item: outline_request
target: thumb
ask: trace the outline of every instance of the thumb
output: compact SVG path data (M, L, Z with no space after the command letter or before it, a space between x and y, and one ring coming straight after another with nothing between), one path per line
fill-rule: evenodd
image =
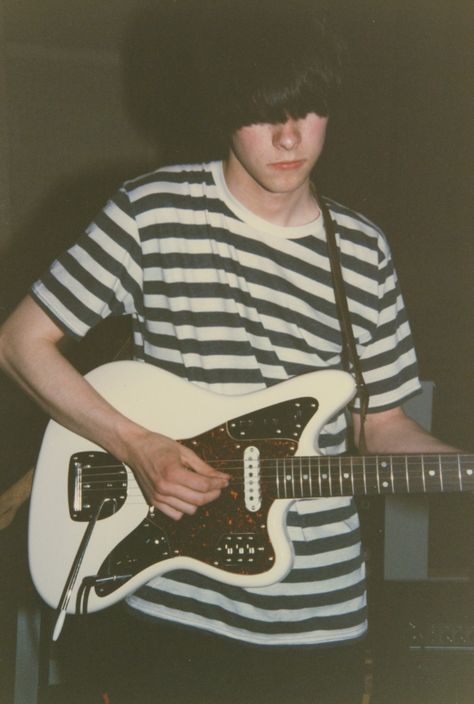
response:
M189 448L185 447L183 448L182 459L183 463L191 469L202 475L212 478L216 478L221 480L224 482L223 486L227 484L228 480L230 479L230 475L224 472L219 471L212 467Z

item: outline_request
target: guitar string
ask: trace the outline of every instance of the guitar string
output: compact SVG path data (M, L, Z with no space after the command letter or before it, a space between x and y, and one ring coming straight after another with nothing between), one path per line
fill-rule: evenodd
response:
M391 462L383 462L355 460L351 462L341 462L337 461L333 464L327 461L319 462L312 457L309 463L306 458L296 457L292 458L264 459L259 461L258 473L261 478L274 476L275 472L302 473L318 474L324 472L331 475L331 479L338 479L341 472L352 477L364 476L370 473L381 476L396 473L405 476L407 469L416 480L414 471L428 479L441 477L448 482L450 477L444 475L456 473L456 481L459 477L459 472L464 476L472 476L473 469L467 461L462 457L451 460L450 463L443 462L444 467L440 466L438 462L432 463L406 460ZM126 470L126 465L117 463L108 465L84 466L81 478L88 476L88 481L93 481L93 477L106 476L117 477L117 472ZM230 473L237 472L245 474L245 463L240 460L224 461L210 461L214 469L218 467ZM118 470L109 472L101 470Z
M421 481L417 487L411 487L411 490L402 491L398 486L392 493L392 486L388 483L379 489L375 483L367 487L367 492L363 491L356 491L354 495L377 494L418 494L442 493L450 490L454 492L459 491L460 486L459 482L444 482L442 489L439 484L428 485L424 491ZM301 495L299 491L302 483L298 480L294 482L298 484L293 490L294 498L329 498L337 496L354 496L350 486L347 487L347 494L344 490L344 484L342 494L340 483L332 483L333 493L325 491L320 496L317 491L318 487L314 487L314 494L305 495ZM138 484L135 485L130 482L130 486L117 488L113 487L89 487L86 492L105 493L108 491L114 491L119 494L121 489L125 489L128 497L136 496L143 497L143 494ZM245 483L241 480L233 480L227 488L238 487L245 488ZM282 487L291 493L291 481L287 481ZM276 482L259 483L262 487L275 486ZM465 491L472 491L474 487L466 487ZM310 480L305 480L307 489ZM346 484L351 484L348 480ZM406 486L405 483L402 488Z
M428 454L426 455L372 455L365 457L328 456L324 455L281 457L267 457L256 460L259 464L298 463L306 462L311 465L317 465L319 470L320 465L327 465L326 469L333 471L344 467L358 469L357 465L372 469L389 469L392 465L394 469L401 465L410 464L421 469L429 463L436 465L438 471L444 472L450 463L457 467L459 463L474 463L474 456L468 455L446 455ZM224 460L205 458L205 461L209 463L214 467L227 468L230 472L232 468L241 469L244 465L246 460L235 458ZM126 465L116 460L115 464L96 465L92 470L101 469L122 469ZM85 465L86 470L92 467ZM444 464L444 468L439 465ZM332 462L335 466L331 467Z
M415 488L421 493L449 491L458 491L462 488L462 482L468 482L473 476L461 468L461 464L469 456L433 455L423 455L424 463L418 456L384 456L383 462L387 462L388 467L380 467L376 455L364 460L359 457L344 457L312 456L308 458L295 457L289 458L265 458L260 461L260 467L271 464L272 474L259 471L259 483L262 488L282 482L282 489L286 494L290 488L294 497L303 493L303 482L309 489L314 481L318 490L320 483L324 482L329 490L329 496L345 496L344 483L350 490L347 495L353 495L352 482L364 485L364 493L387 494L395 492L397 486L407 487L406 493L416 493ZM108 477L117 475L99 471L105 469L126 469L122 463L114 465L103 465L92 468L92 477L82 476L83 483L87 483L87 490L99 493L107 489L119 491L125 487L128 499L137 497L144 501L143 495L135 478L126 476L128 486L115 488L103 485L111 482ZM229 470L236 469L241 475L245 467L241 460L225 460L212 463L225 467ZM239 476L230 478L230 485L234 487L245 486L245 477ZM438 465L442 457L452 464L450 476L446 478L446 461L444 469ZM438 461L437 471L425 465L428 459ZM306 460L311 460L306 464L313 465L305 468L301 464ZM418 477L413 474L414 463L418 472ZM407 479L406 472L411 470L412 476ZM330 467L330 461L334 461L336 466ZM321 470L321 463L329 465ZM398 459L399 465L393 463L393 459ZM457 475L452 478L453 468ZM288 463L293 463L291 467L286 467ZM411 492L408 484L411 480ZM461 469L461 477L457 472Z
M346 493L335 490L331 493L326 493L319 495L315 492L310 495L304 494L304 490L300 492L296 489L292 489L283 487L279 494L272 495L272 500L281 499L286 499L291 500L295 499L340 498L351 498L353 495L350 491ZM134 489L129 489L126 493L126 497L125 501L127 505L132 505L145 506L149 505L138 486ZM444 493L455 493L459 491L459 483L451 486L444 485L443 492L435 491L431 488L424 491L421 490L408 492L395 492L396 495L420 495ZM393 495L393 492L388 487L386 491L377 491L374 486L374 491L359 492L355 495L362 496L382 496ZM94 490L90 491L102 496L104 491L100 489ZM265 498L263 495L262 499L264 502Z
M348 483L353 479L356 484L364 480L371 481L390 482L405 484L411 481L415 484L425 482L431 485L441 484L454 486L459 484L461 479L467 481L474 479L474 475L468 471L461 471L460 476L457 471L449 473L456 476L446 476L446 472L440 473L427 471L409 475L407 481L406 472L401 468L395 468L390 471L380 472L370 469L348 472L343 470L339 471L307 470L300 468L287 469L280 468L271 473L260 473L246 477L243 471L239 472L240 476L230 474L230 483L245 483L250 478L256 477L263 482L270 482L285 478L297 481L318 481L320 477L322 480L337 483L343 482ZM81 482L89 485L126 481L114 474L95 472L91 475L83 475Z
M334 489L333 493L328 495L347 495L340 489L352 489L352 478L355 483L367 485L367 493L391 493L397 486L397 493L400 493L400 487L408 486L405 473L400 471L393 475L393 484L392 477L386 478L370 476L367 472L343 476L336 474L329 479L329 474L321 476L321 483L324 483L324 488ZM459 491L461 487L459 477L443 477L441 482L439 475L435 476L425 474L409 478L411 482L411 491L402 492L405 493L422 493L439 492L452 490ZM315 494L319 486L319 474L311 476L297 472L296 474L291 473L284 476L268 475L260 476L259 484L263 488L270 486L276 486L278 482L282 482L282 487L287 490L294 484L294 490L297 494L303 483L308 489L311 484L315 484ZM127 487L103 487L111 480L95 476L94 478L83 480L87 485L87 491L102 492L107 489L119 492L125 488L128 496L132 496L136 491L136 496L143 496L135 477L127 477ZM230 479L229 486L234 487L245 486L246 481L244 477L234 477ZM469 480L473 480L473 475L462 475L463 482L467 482L466 490L469 490ZM348 496L352 495L354 491L349 491Z
M287 484L292 481L299 482L303 481L309 484L310 480L309 475L303 477L299 476L288 475L285 479ZM260 483L270 485L283 478L274 476L272 477L260 477ZM245 478L236 478L230 478L229 485L235 486L247 484ZM89 485L102 485L105 483L112 483L107 479L92 479L85 482ZM439 478L431 477L425 477L425 481L427 485L429 484L431 488L440 484ZM443 479L443 486L459 486L459 478L454 479ZM406 478L401 476L394 478L394 484L399 484L406 485ZM332 477L331 482L336 486L341 484L339 477ZM418 478L412 478L415 484L422 485L423 481L422 477ZM350 484L350 477L342 477L343 484ZM329 476L321 477L324 482L329 483ZM385 483L384 488L391 483L388 479L382 479ZM474 479L473 475L468 475L467 479L472 482ZM369 478L374 484L374 477L367 477L367 482L369 485ZM361 475L357 478L357 481L363 480L365 476ZM133 482L135 479L128 479L128 482ZM108 489L114 487L104 487ZM466 479L465 475L462 479Z
M414 494L439 493L453 491L458 492L462 489L472 490L471 484L474 476L464 472L460 479L459 475L440 478L439 474L433 476L427 473L409 477L410 487L407 481L405 472L399 468L388 478L370 476L368 472L354 472L346 476L336 473L329 480L329 473L325 476L321 476L321 485L326 491L322 492L323 496L350 496L354 494L384 494L397 493ZM270 475L260 475L259 484L263 491L269 486L278 489L278 482L282 482L281 492L294 494L289 498L298 498L299 493L303 499L304 485L308 489L313 489L311 495L317 499L319 487L319 472L305 475L300 472L288 473L284 476L277 476L274 472ZM118 488L103 486L109 479L92 478L86 481L90 492L102 493L108 489L120 493L120 489L125 489L128 501L134 498L140 499L139 504L145 500L138 483L134 477L127 474L127 486ZM245 488L245 477L231 477L229 484L230 488ZM364 491L352 491L352 480L358 484L364 486ZM406 491L400 492L403 487L407 487ZM344 486L348 491L344 493Z

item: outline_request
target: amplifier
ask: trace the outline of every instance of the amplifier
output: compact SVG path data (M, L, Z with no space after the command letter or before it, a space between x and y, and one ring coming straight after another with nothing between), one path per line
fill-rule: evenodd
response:
M453 652L458 651L474 652L474 618L469 621L446 621L424 622L412 621L409 623L408 646L410 651L449 651Z

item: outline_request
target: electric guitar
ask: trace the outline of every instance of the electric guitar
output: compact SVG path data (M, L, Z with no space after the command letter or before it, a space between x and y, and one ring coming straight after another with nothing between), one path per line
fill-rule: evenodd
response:
M100 367L85 377L114 407L141 425L174 438L195 451L212 466L231 474L231 482L218 499L177 522L149 507L130 469L99 447L50 420L38 458L32 493L29 526L29 555L32 578L40 596L60 613L58 632L66 613L100 610L119 601L153 577L178 568L191 569L230 584L251 587L265 586L283 578L292 566L292 550L285 531L285 516L295 499L377 494L465 491L474 490L474 460L473 456L439 455L343 457L320 456L317 443L320 430L354 395L354 381L348 373L332 370L308 373L261 391L235 397L217 395L154 367L139 362L119 361Z

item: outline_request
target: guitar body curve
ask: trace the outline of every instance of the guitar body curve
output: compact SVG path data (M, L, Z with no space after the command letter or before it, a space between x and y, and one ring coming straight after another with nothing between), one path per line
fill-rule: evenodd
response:
M218 500L177 522L150 510L130 469L89 441L50 420L38 457L32 493L29 522L29 560L32 579L41 597L53 608L57 607L99 498L107 497L102 512L94 526L78 569L67 611L74 614L79 590L85 579L96 580L88 596L87 611L95 611L112 605L155 577L175 569L190 569L230 584L246 587L266 586L282 579L291 567L293 555L285 527L285 516L295 498L276 497L264 480L265 457L318 456L317 438L322 427L353 397L355 389L351 375L333 369L309 373L254 393L237 396L218 395L144 362L120 361L101 366L85 376L91 385L119 411L141 425L185 443L215 467L231 472L233 480ZM253 488L255 466L261 474L256 492Z

